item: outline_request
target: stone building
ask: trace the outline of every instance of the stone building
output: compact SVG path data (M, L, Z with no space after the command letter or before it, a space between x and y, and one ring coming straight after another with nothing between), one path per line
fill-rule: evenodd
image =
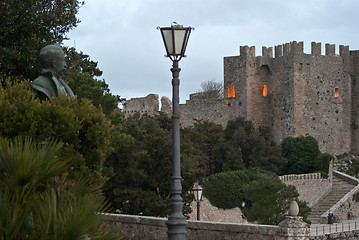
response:
M310 55L303 52L303 42L292 42L276 46L273 53L273 47L262 47L262 56L255 56L255 47L241 46L239 56L224 57L224 81L225 95L223 99L209 99L197 98L194 93L186 103L180 105L181 119L182 126L192 125L194 119L205 119L224 125L231 119L242 116L251 121L257 126L268 126L278 144L287 136L304 136L309 135L315 137L318 141L321 151L336 154L351 152L358 153L359 121L359 84L355 83L359 76L359 51L350 51L348 46L339 46L339 55L335 51L335 44L325 44L325 54L321 50L321 43L312 42ZM124 108L125 112L134 110Z

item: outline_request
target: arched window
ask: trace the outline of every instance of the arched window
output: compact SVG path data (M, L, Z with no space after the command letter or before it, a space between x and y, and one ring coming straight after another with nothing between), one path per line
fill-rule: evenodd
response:
M263 96L263 88L261 83L259 86L259 96Z

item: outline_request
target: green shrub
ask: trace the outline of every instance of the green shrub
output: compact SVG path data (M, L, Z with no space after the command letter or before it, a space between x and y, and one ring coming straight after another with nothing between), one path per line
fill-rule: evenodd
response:
M101 186L107 178L102 173L102 167L109 142L111 127L110 123L100 109L92 105L89 100L85 99L79 100L61 96L50 101L40 102L31 90L27 81L21 81L18 83L8 80L5 88L0 85L0 135L4 137L28 136L33 138L40 142L46 143L51 139L56 139L63 143L59 156L64 161L69 161L69 167L68 169L69 177L74 178L78 176L85 176L92 180L95 186Z

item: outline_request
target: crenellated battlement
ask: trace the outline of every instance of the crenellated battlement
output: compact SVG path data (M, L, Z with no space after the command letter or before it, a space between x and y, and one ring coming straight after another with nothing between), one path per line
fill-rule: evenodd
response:
M276 58L298 54L304 54L304 44L301 40L301 42L292 41L294 42L287 43L280 45L274 46L274 58ZM240 56L248 58L256 58L255 51L255 46L240 46ZM311 53L306 55L318 56L322 55L322 44L319 42L311 42ZM325 45L325 56L336 56L335 51L336 45L327 43ZM262 46L262 56L258 57L273 58L273 47ZM339 45L339 55L343 57L347 57L352 53L349 50L349 46Z

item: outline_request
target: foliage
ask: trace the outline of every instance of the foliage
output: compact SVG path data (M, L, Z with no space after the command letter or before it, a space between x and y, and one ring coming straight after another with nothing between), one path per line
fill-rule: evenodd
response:
M343 154L341 155L336 157L335 161L335 165L339 171L343 172L349 175L353 176L357 178L359 177L359 160L358 156L350 154Z
M223 127L212 122L206 121L197 121L193 125L182 130L182 134L188 137L188 138L192 143L195 150L195 157L200 163L202 168L205 169L207 176L220 172L226 156L226 140L224 134Z
M226 157L226 161L223 166L223 170L226 171L235 171L239 170L244 169L244 165L242 157L242 152L240 148L236 149L238 150L232 150L228 152Z
M146 115L134 115L125 120L121 119L117 114L111 114L110 116L114 123L123 121L122 125L117 123L115 129L112 133L112 140L111 153L107 159L106 166L114 168L114 175L104 186L104 191L108 200L114 208L123 213L156 216L167 216L169 212L169 194L171 174L171 121L165 114L161 113L153 117ZM189 211L188 205L192 201L192 197L189 191L197 179L200 173L197 162L191 157L191 150L185 149L188 144L182 145L185 155L181 155L183 183L183 198L186 202L185 213Z
M290 185L285 185L275 174L269 173L264 174L258 174L258 178L253 181L244 187L244 192L246 199L246 204L248 207L244 208L244 214L248 220L252 222L255 221L262 224L277 224L284 220L286 213L289 209L290 203L298 197L299 195L294 186Z
M97 66L97 62L92 61L87 55L82 52L78 52L73 48L65 49L67 61L67 65L69 66L64 75L64 79L68 80L68 84L78 98L86 98L90 99L95 106L101 106L105 114L108 115L115 109L117 108L118 103L123 101L120 96L111 94L108 84L103 80L99 80L95 78L102 76L102 72Z
M300 174L317 172L321 172L323 176L327 176L329 168L329 164L333 157L329 154L322 154L319 149L316 139L310 136L302 137L288 137L284 139L281 145L282 147L282 156L286 158L288 161L287 165L284 168L284 174Z
M248 121L241 117L237 118L237 119L229 121L225 129L225 137L227 141L228 145L228 149L236 149L240 148L242 152L242 156L244 164L246 168L254 167L274 172L280 174L283 166L285 165L286 161L281 155L281 151L280 147L274 142L269 132L268 128L263 127L255 128L252 122Z
M68 170L70 177L85 176L92 180L94 185L101 185L107 179L102 173L102 168L109 142L111 128L110 123L105 117L102 111L92 105L88 100L84 99L80 100L76 99L72 100L68 97L62 96L55 98L50 102L46 101L42 103L36 99L34 94L29 88L29 83L25 81L18 83L8 80L6 89L0 86L0 135L4 137L29 136L37 139L37 141L46 143L51 138L57 139L64 144L60 151L61 153L59 157L64 160L68 160L70 166Z
M85 180L81 177L75 181L66 180L66 171L68 163L57 157L60 153L61 144L51 141L39 144L30 138L17 138L10 140L0 138L0 239L83 239L87 238L100 239L120 239L122 235L117 235L102 224L102 216L96 213L107 209L99 192L89 189Z
M37 59L39 54L40 49L46 45L54 43L61 43L66 37L66 33L78 25L79 21L76 17L79 9L85 2L77 0L28 0L24 1L16 0L5 0L0 3L0 78L2 81L9 76L24 76L30 79L35 79L40 70L40 66Z
M274 173L256 169L245 169L238 171L229 171L216 174L205 179L202 183L204 190L203 194L211 203L213 205L219 208L229 208L240 207L243 213L248 220L264 224L277 224L283 220L291 202L296 199L297 201L298 193L294 186L286 186ZM242 206L242 201L246 202L244 208Z

